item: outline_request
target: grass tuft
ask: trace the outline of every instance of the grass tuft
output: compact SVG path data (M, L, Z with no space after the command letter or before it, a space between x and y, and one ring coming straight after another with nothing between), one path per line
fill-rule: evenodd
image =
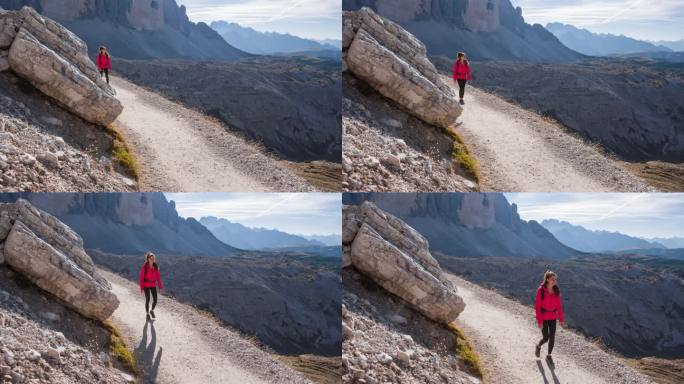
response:
M107 130L113 137L112 156L121 166L125 168L137 183L140 177L139 172L139 167L135 158L128 147L122 135L119 133L114 124L107 126Z
M479 378L483 378L483 370L478 356L473 349L471 345L467 340L459 327L454 323L452 323L447 326L452 332L454 334L459 361L469 373Z
M105 320L102 324L106 330L110 333L110 338L109 347L111 356L117 360L125 370L138 376L139 373L136 359L128 348L119 331L113 323L109 320Z
M444 133L448 135L453 140L451 154L457 168L462 170L465 175L474 181L479 182L479 174L476 160L472 157L463 141L453 127L443 129Z

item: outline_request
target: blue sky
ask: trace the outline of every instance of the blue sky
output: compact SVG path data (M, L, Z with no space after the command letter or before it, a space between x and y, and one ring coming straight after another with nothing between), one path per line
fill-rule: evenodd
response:
M511 0L514 6L520 6L523 11L523 16L528 23L537 23L545 25L549 22L560 22L584 28L597 33L609 33L627 36L644 40L678 40L684 38L684 1L680 0L536 0Z
M558 219L582 226L589 229L615 231L638 237L684 237L684 193L537 193L506 193L507 201L518 204L518 211L521 217L526 220Z
M191 20L197 22L201 21L208 22L222 20L239 23L244 26L248 26L260 31L271 31L291 34L303 37L318 39L332 38L341 40L341 0L177 0L178 3L186 6L188 15Z
M316 234L324 235L341 233L341 195L337 193L165 193L167 199L175 201L178 213L183 217L191 217L199 219L204 216L212 216L219 217L251 227L261 227L280 230L289 233L308 235Z

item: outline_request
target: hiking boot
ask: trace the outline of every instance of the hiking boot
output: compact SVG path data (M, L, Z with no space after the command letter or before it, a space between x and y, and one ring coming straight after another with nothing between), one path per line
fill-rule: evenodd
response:
M535 355L538 359L540 356L540 351L541 347L540 345L536 345L535 348Z
M148 312L146 315L146 318L148 321L151 320L150 314Z
M547 355L546 358L547 362L550 366L554 366L555 364L553 360L551 355Z
M460 105L464 105L465 104L463 99L460 99L459 103Z
M153 320L156 319L156 317L153 310L151 311L150 312L151 317Z

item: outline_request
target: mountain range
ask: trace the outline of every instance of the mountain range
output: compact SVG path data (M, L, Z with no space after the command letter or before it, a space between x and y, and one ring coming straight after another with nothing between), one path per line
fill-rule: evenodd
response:
M309 239L302 236L291 234L274 229L260 228L251 228L238 223L232 222L226 219L210 216L203 217L198 221L212 232L218 239L225 243L237 248L247 250L285 248L296 247L300 249L308 247L341 246L341 242L331 244L329 240L335 238L335 235L327 236L313 236ZM328 243L318 240L318 238L328 240Z
M404 0L342 0L343 10L356 10L365 6L371 8L377 13L399 24L414 35L425 44L429 55L454 58L457 51L465 51L470 58L478 60L563 61L574 61L584 56L566 47L551 33L539 24L531 25L524 21L521 7L514 7L509 0L438 0L426 1Z
M360 193L343 195L344 204L359 204L365 201L371 201L381 209L400 218L419 232L429 240L431 251L457 257L507 256L523 257L527 256L561 260L581 253L561 243L546 229L535 221L526 221L521 219L517 211L517 205L509 203L502 193Z
M552 219L542 220L541 225L551 232L559 241L568 246L583 252L606 252L630 250L643 249L662 249L667 247L659 243L648 241L640 238L634 237L617 232L611 232L603 230L590 230L578 225L574 225L568 222Z
M18 9L24 6L32 7L43 15L59 22L86 42L91 56L96 56L99 46L107 46L112 56L130 59L173 58L234 61L250 55L227 43L219 34L204 23L195 23L189 20L185 6L179 6L175 0L117 0L97 1L75 0L0 0L0 7L7 9Z
M649 42L639 40L622 35L606 34L600 34L594 33L586 29L581 29L569 24L557 23L548 23L545 28L552 33L567 47L583 54L594 56L602 56L652 52L671 51L673 50L663 45L659 45Z
M245 27L233 22L221 21L215 21L210 24L210 27L220 34L228 43L237 48L249 53L256 54L296 54L302 52L331 51L341 51L341 41L330 40L318 41L304 38L292 35L273 32L261 32L249 27Z
M0 200L13 203L18 197L23 197L37 207L55 216L69 226L83 238L85 248L116 254L143 254L149 251L162 254L197 256L231 256L238 250L220 241L205 227L194 219L179 217L173 201L168 201L162 193L26 193L21 194L1 194Z

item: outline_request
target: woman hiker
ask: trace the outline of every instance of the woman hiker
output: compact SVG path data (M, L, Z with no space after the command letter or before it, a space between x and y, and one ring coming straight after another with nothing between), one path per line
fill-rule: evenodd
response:
M559 320L562 327L566 326L564 320L561 295L560 290L557 284L557 277L555 273L551 271L546 271L544 275L544 279L537 290L535 301L536 317L537 322L542 331L542 338L535 347L535 353L536 357L540 357L540 351L543 344L548 342L548 353L546 358L549 364L553 364L553 360L551 356L555 341L556 321Z
M102 46L99 49L99 53L97 57L97 65L101 78L104 73L107 84L109 84L109 70L112 68L111 63L111 59L106 47Z
M454 64L453 76L454 81L458 83L459 87L459 103L464 106L464 97L466 82L472 80L472 76L468 61L464 52L457 52L457 59Z
M163 284L161 279L159 267L156 262L156 258L154 254L149 251L145 256L145 262L141 268L140 273L140 287L141 293L144 293L146 299L145 306L147 319L155 320L155 315L154 310L157 303L157 285L160 291L163 290ZM152 308L149 307L150 297L152 295Z

